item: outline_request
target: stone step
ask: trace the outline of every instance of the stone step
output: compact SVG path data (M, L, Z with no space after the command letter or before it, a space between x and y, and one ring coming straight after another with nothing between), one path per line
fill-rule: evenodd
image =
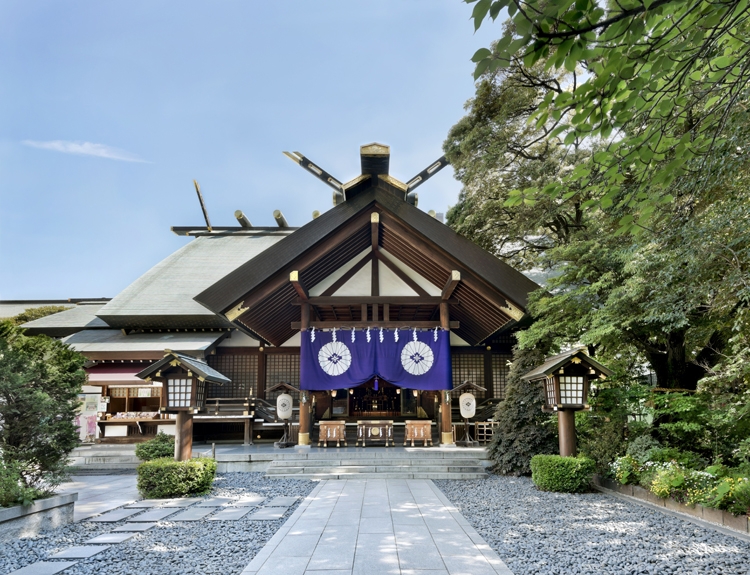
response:
M319 467L342 466L387 466L391 465L404 466L415 466L422 467L454 465L464 465L481 466L480 460L474 459L438 460L434 459L403 459L389 458L365 460L361 459L357 459L341 458L342 459L321 460L317 459L309 460L276 460L270 463L271 467Z
M130 462L117 462L113 463L109 462L103 462L88 464L87 463L81 464L73 462L70 468L78 470L91 469L103 470L124 469L135 469L140 464L140 460L134 463Z
M474 466L469 465L427 466L392 465L348 466L333 466L325 468L313 467L269 467L266 473L267 476L283 474L312 474L321 473L330 474L353 473L384 473L395 472L418 473L428 473L453 472L462 473L466 472L477 473L484 473L484 468L478 465Z
M487 459L486 450L444 450L439 448L416 451L405 451L385 449L368 451L367 448L358 452L350 451L345 448L338 449L334 447L329 447L329 451L317 451L309 453L280 453L275 455L274 459L279 461L302 460L314 460L363 459L367 460L376 459L397 459L410 460L437 459L441 460L456 459Z
M340 473L281 474L274 474L273 478L312 479L421 479L485 479L489 476L483 472L429 472L416 472L394 472Z
M104 464L127 463L133 463L137 464L142 461L133 455L131 456L124 455L120 456L102 456L98 455L96 456L86 456L82 458L85 465L96 464Z

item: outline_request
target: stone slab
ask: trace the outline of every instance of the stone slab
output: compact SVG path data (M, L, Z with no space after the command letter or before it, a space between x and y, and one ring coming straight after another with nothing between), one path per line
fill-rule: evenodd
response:
M276 497L269 502L264 505L267 507L289 507L295 504L298 500L299 496L280 496Z
M132 516L138 513L140 513L140 509L118 509L106 513L102 515L88 519L88 521L97 522L117 522Z
M265 507L259 509L250 516L249 519L254 520L274 520L281 519L284 515L288 508L271 508Z
M197 506L186 510L185 510L169 518L169 520L178 522L187 521L196 521L202 519L216 511L216 507L203 507Z
M167 508L182 508L191 506L202 500L198 498L182 498L178 499L174 499L161 506Z
M231 503L236 500L230 497L213 497L200 501L197 505L197 507L220 507Z
M239 500L235 500L233 503L234 506L246 507L250 507L259 505L264 502L266 498L257 494L244 494Z
M118 533L113 533L103 534L83 542L89 545L114 544L120 543L129 539L135 535L135 533L120 532Z
M140 532L147 531L158 524L155 522L148 523L127 523L114 529L112 532Z
M137 516L128 518L127 522L148 522L159 521L177 512L177 508L157 508L145 512Z
M76 561L56 561L52 562L46 561L42 561L31 564L8 574L9 575L54 575L61 572L77 563Z
M100 545L86 545L82 546L74 546L50 556L51 559L83 559L91 557L109 548L108 544L104 546Z
M252 508L248 507L242 507L238 508L226 508L222 509L212 516L208 518L209 520L224 521L235 521L240 519L252 511Z

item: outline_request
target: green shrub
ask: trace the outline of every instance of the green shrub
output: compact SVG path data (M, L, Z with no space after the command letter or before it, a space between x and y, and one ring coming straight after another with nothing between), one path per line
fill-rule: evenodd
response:
M556 455L537 455L531 458L532 481L540 489L546 491L576 493L585 491L589 488L595 468L595 461L584 457L563 457Z
M160 431L153 439L137 444L135 452L136 456L143 461L150 461L156 459L174 456L175 446L175 437Z
M740 482L734 486L734 502L728 506L728 510L735 514L750 514L750 480L746 479Z
M175 461L170 458L162 458L144 462L138 466L138 490L146 498L165 498L207 493L211 488L216 473L216 462L209 458L196 458L185 461Z
M626 452L627 455L642 463L650 460L649 455L652 450L661 448L662 446L658 441L649 435L643 435L633 440L629 445Z
M706 460L696 453L688 451L684 451L674 448L656 448L648 451L648 461L656 463L662 463L675 462L684 467L697 470L704 469L707 464Z
M42 496L43 492L31 487L27 487L24 483L20 472L16 463L4 464L0 463L0 507L7 507L17 505L29 505L33 500Z

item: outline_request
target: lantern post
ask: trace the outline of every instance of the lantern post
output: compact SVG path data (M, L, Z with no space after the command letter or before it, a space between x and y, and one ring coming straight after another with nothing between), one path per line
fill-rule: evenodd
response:
M587 402L591 379L604 378L613 375L611 371L588 355L585 347L579 348L547 358L544 363L522 376L522 380L544 385L545 403L543 410L550 413L558 413L559 452L561 456L575 456L577 452L575 422L575 412L591 409Z

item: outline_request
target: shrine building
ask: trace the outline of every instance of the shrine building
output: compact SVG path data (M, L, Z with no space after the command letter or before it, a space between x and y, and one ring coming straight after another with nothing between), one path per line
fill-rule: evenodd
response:
M193 436L200 441L235 440L247 442L278 439L283 431L276 415L276 396L286 392L293 397L293 416L288 438L303 445L316 441L321 422L340 420L353 440L358 421L391 421L397 444L403 437L405 421L428 421L434 443L455 443L454 425L460 421L456 394L450 390L468 382L478 388L475 420L487 420L504 395L514 331L525 319L529 293L540 286L456 232L434 216L419 209L415 189L446 165L444 157L405 183L389 174L390 147L379 144L361 146L361 175L344 184L297 152L288 156L333 189L334 207L298 228L290 227L281 212L274 212L277 227L255 227L241 211L235 212L239 226L221 227L206 226L172 227L173 232L193 239L148 271L110 301L85 304L23 325L29 332L61 337L88 359L88 392L95 396L97 439L106 442L136 442L162 431L175 434L175 415L167 410L166 379L151 376L162 372L148 367L168 358L172 367L184 360L184 377L193 377L201 392L190 403Z

